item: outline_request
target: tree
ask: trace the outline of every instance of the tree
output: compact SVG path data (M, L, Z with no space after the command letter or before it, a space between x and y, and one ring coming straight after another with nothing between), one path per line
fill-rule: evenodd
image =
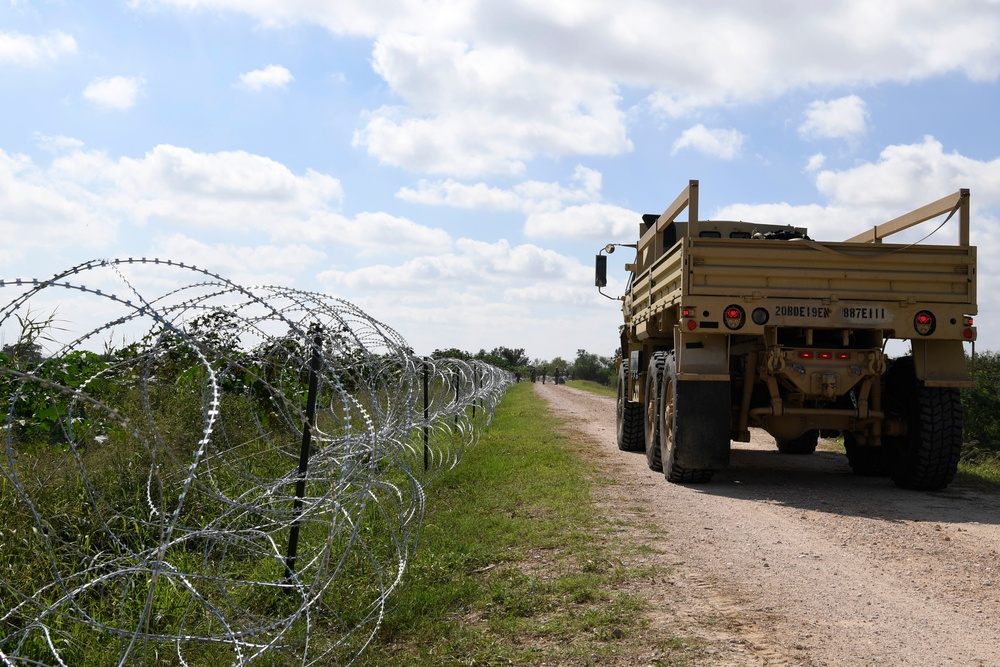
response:
M455 359L468 360L472 358L472 354L455 348L449 348L444 350L436 349L431 353L431 357L437 359Z
M610 386L615 375L615 369L613 359L606 357L602 357L578 348L576 358L572 367L572 371L574 379L591 381Z
M511 367L521 367L529 365L529 359L525 353L525 348L518 348L514 349L501 346L493 349L488 355L502 359Z
M964 423L965 450L964 459L975 461L1000 455L1000 395L1000 352L986 351L978 352L975 360L976 372L976 386L962 389L962 402L965 410Z
M566 369L570 368L570 364L560 357L557 356L550 361L548 365L549 371L554 372L557 370L564 373Z
M524 348L518 348L514 349L501 346L495 348L489 352L484 349L480 349L473 358L513 372L515 372L529 365L529 360L525 353Z

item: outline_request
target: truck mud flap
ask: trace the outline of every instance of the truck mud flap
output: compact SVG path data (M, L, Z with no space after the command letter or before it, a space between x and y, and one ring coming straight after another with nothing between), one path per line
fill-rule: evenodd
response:
M729 382L678 380L675 398L675 423L674 462L683 468L696 469L725 469L730 463L730 411L731 399Z

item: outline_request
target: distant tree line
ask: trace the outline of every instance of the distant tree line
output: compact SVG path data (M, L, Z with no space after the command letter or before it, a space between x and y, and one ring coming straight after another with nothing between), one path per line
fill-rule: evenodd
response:
M476 354L454 348L434 350L431 356L435 358L451 358L480 360L515 373L526 379L534 373L539 376L544 373L551 377L559 376L573 379L590 381L610 386L614 382L616 375L613 357L603 357L578 348L574 362L569 362L558 356L548 360L540 358L529 359L524 348L512 348L501 346L488 351L480 349Z

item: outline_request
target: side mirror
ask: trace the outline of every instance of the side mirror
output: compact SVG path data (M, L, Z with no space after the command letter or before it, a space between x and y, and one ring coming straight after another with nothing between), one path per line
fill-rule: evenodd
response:
M607 256L599 253L595 258L595 286L599 288L607 286Z

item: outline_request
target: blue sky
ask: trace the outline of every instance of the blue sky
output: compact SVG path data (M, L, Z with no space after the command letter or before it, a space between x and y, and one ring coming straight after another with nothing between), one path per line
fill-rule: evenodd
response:
M700 179L702 216L806 225L815 239L838 240L966 186L972 190L973 236L980 256L979 347L1000 348L997 268L1000 221L1000 1L844 0L824 3L724 0L706 2L461 0L142 0L72 3L61 0L0 0L0 278L44 278L87 259L146 255L197 264L247 285L274 284L319 291L349 300L399 331L421 355L438 348L524 347L531 358L574 357L577 349L612 355L621 311L593 289L593 254L606 243L634 241L640 213L663 211L689 179ZM68 323L90 316L67 300L42 304ZM622 254L612 260L612 290L623 288ZM958 235L949 223L932 240L952 244Z

